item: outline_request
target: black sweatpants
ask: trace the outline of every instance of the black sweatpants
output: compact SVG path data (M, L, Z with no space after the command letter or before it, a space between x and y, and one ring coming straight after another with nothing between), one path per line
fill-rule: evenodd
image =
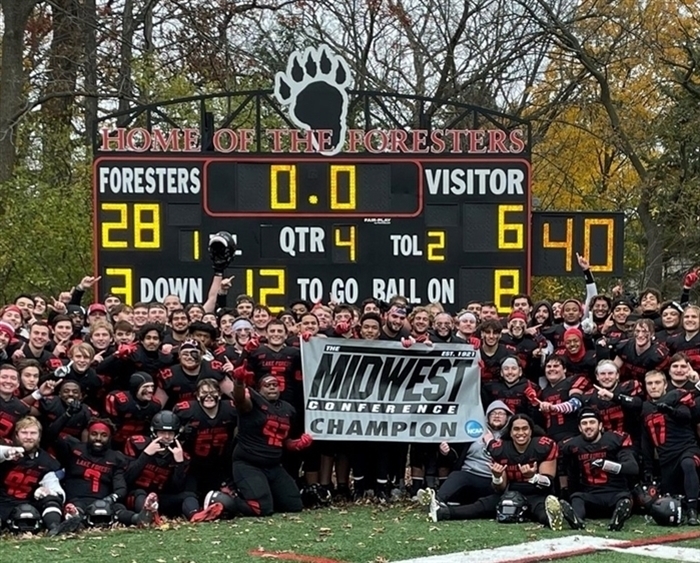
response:
M236 505L237 510L244 516L266 516L276 512L300 512L303 507L298 486L295 481L281 465L269 467L259 467L244 461L233 461L233 481L238 493Z
M600 518L611 517L617 503L624 499L632 500L630 491L614 491L604 490L593 492L579 492L571 494L571 504L576 514L581 520L585 520L587 516L593 518L602 517Z
M438 491L437 496L442 502L449 503L469 504L475 502L479 499L493 494L492 482L490 477L484 477L475 475L461 470L451 472Z
M495 517L499 501L502 495L499 492L482 498L471 504L458 506L449 506L450 518L456 520L487 518L491 518ZM538 522L544 525L548 525L548 519L545 509L545 495L526 495L530 508L528 512L531 520Z

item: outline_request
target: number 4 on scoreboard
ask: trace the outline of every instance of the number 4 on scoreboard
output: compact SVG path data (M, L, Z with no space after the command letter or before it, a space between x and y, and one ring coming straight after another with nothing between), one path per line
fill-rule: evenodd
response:
M357 230L355 225L333 225L333 240L334 244L333 248L332 259L333 263L352 263L356 262L357 246ZM347 247L347 252L341 250Z

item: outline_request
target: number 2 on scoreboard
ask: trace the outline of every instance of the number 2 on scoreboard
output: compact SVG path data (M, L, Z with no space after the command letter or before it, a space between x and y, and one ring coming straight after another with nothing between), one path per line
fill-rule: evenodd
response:
M101 243L103 249L126 249L130 247L136 249L160 249L161 245L160 226L160 203L139 203L133 204L133 236L130 242L129 237L129 203L102 203L100 209L102 213L117 216L112 220L102 219L101 224ZM119 235L123 230L127 233Z
M283 310L284 306L271 305L268 301L270 297L279 296L283 299L286 293L286 273L284 269L262 269L258 270L252 269L246 269L246 294L253 297L255 296L255 289L258 284L258 299L255 300L264 305L268 306L273 313L277 313ZM260 280L256 285L256 272L259 278L274 278L275 281L271 285Z

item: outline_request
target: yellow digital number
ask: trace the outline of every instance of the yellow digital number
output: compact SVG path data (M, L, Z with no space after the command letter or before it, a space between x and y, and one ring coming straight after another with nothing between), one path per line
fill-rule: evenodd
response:
M612 272L613 268L614 242L615 238L614 227L614 218L599 218L601 219L586 218L584 221L584 243L583 254L590 262L591 234L591 228L595 226L602 226L606 228L606 262L602 265L596 265L590 264L591 271L602 272Z
M349 236L347 240L343 240L341 237L342 233L342 227L334 227L334 242L337 247L348 247L349 251L349 258L350 262L356 262L356 227L353 225L349 225Z
M200 259L200 232L196 229L193 233L193 257L196 262Z
M567 272L572 270L573 238L573 218L566 219L566 232L564 241L552 241L550 235L550 223L544 223L543 228L543 247L553 249L564 249L566 254L565 263L566 270Z
M117 212L119 219L116 221L103 221L101 226L102 240L102 248L127 248L129 244L125 241L112 240L111 235L112 231L121 230L126 230L128 227L128 204L124 203L101 203L101 210L104 212Z
M160 249L160 205L156 203L140 203L134 205L134 247L138 249ZM150 241L143 238L143 232L151 232ZM144 219L144 214L151 214L153 218L149 221Z
M133 297L133 270L130 268L106 268L105 271L106 276L123 277L124 281L122 286L112 286L107 290L109 292L122 297L122 301L126 304L133 305L134 302Z
M446 235L445 231L427 231L427 261L445 261L446 257L444 252L446 244ZM430 239L434 239L431 243Z
M511 311L510 300L513 296L521 293L520 288L520 270L514 269L498 269L494 271L494 302L496 303L499 313L507 313ZM504 297L506 302L504 306L503 302Z
M161 249L160 218L160 203L138 203L133 205L133 241L130 240L131 236L129 232L129 203L101 203L101 212L116 212L119 220L113 221L102 221L101 225L102 243L101 249L125 249L130 247L136 249ZM126 240L113 240L113 231L126 231L125 236ZM152 215L150 219L144 219L148 214ZM144 233L151 233L147 238Z
M331 165L330 170L330 206L331 210L356 210L356 167L353 165ZM348 173L348 196L346 202L339 202L339 175L342 173Z
M506 214L511 213L521 213L525 210L523 205L498 205L498 250L524 250L524 225L521 223L508 223ZM506 241L506 232L515 233L515 241Z
M270 286L265 286L261 285L259 289L259 297L256 302L268 306L272 313L277 313L284 310L284 306L273 306L268 303L269 296L280 296L284 297L286 294L286 273L284 269L259 269L258 273L260 277L271 277L276 279L275 284ZM255 269L246 269L246 291L247 295L254 296L255 288Z
M297 204L297 192L296 169L296 165L271 165L270 169L271 179L270 185L271 193L270 206L272 210L296 210ZM289 200L285 202L280 201L279 194L279 174L286 173L289 177Z

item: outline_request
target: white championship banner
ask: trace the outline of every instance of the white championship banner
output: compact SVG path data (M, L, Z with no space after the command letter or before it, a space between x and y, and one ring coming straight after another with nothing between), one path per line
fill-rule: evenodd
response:
M467 344L415 344L406 350L399 342L338 339L313 337L307 342L300 342L304 384L305 430L316 439L348 441L384 441L438 443L442 441L469 442L483 436L485 419L480 397L480 377L476 351Z

